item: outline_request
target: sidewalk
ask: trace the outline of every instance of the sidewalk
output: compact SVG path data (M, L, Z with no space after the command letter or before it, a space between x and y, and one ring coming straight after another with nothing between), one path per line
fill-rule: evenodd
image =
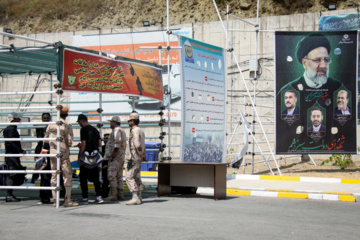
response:
M292 198L306 199L325 200L337 201L358 202L360 201L360 180L352 179L326 178L302 177L272 176L246 175L227 175L227 195L234 195L257 196L269 197Z
M360 180L356 179L323 178L307 177L272 176L260 175L227 174L227 195L240 196L276 197L283 198L311 199L318 200L342 201L349 202L360 202ZM141 174L145 185L152 186L157 185L157 172L142 172ZM199 187L197 193L200 194L213 194L213 188Z

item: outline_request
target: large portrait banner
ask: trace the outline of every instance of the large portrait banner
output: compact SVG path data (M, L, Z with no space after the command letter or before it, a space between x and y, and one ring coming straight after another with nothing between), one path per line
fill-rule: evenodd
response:
M295 153L318 154L357 154L357 117L356 97L357 89L357 31L343 31L341 32L275 32L275 71L276 75L275 86L276 105L275 110L276 129L275 133L276 145L276 154L291 154Z
M182 47L181 58L182 88L182 134L181 157L181 162L206 163L221 163L226 161L225 141L226 127L226 64L226 51L222 48L184 37L180 37L179 41Z

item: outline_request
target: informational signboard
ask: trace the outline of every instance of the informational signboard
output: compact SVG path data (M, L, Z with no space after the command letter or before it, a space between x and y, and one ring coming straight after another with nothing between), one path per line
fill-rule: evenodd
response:
M319 17L319 31L338 31L351 30L355 30L360 29L360 22L359 13L353 13L349 14L335 15L327 16L323 16Z
M357 150L357 118L356 96L357 90L357 31L345 31L341 32L276 32L275 36L276 96L276 154L305 153L324 154L343 153L356 154Z
M181 162L208 163L215 163L226 162L225 140L226 126L226 53L225 49L181 36L180 41L182 47L181 58L182 94L182 134L181 157Z

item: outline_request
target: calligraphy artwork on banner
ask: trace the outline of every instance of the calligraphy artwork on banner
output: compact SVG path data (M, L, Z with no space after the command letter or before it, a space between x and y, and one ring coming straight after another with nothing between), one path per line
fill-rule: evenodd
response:
M161 69L156 68L149 65L142 64L129 61L123 61L115 60L100 56L88 53L65 48L63 51L63 72L62 76L63 88L64 91L92 92L105 93L116 93L143 96L163 101L163 89Z
M226 53L224 49L191 39L182 36L179 41L182 47L181 58L182 88L182 134L181 157L181 162L206 163L217 163L226 162L225 140L226 114L226 110L225 106L226 100Z
M276 115L275 148L277 154L310 153L323 154L342 153L357 154L357 135L356 106L357 78L357 31L345 31L343 32L275 32L275 64L276 70L275 93L276 97L275 110Z

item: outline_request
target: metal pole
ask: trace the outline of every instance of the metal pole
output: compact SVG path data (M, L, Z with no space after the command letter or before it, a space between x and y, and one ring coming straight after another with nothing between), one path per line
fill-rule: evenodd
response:
M169 154L168 152L169 160L171 160L171 111L170 107L171 103L171 95L170 76L170 42L169 23L169 0L167 0L167 42L167 59L168 77L168 148Z
M227 22L226 26L227 36L229 35L229 5L227 5L226 16L226 24ZM228 41L226 41L226 49L228 49Z
M243 165L244 163L243 168L243 174L245 174L245 167L246 163L245 165L246 161L246 154L243 158ZM244 104L246 104L246 96L243 97ZM246 113L246 110L247 106L246 105L244 106L245 110L244 112ZM248 134L246 131L244 134Z
M42 40L26 37L18 35L2 32L0 32L0 35L9 36L7 37L17 38L25 40L28 40L41 43L48 44L52 44L54 43Z
M100 110L99 117L100 124L102 125L102 121L103 123L102 118L102 93L99 93L99 106ZM100 133L101 138L102 136L102 127L100 127L99 131Z
M159 54L159 65L162 66L162 59L161 54L162 48L160 48L161 46L160 44L158 48ZM164 141L163 140L164 135L162 134L163 132L163 125L160 126L160 127L161 145L162 146ZM163 161L164 153L162 150L160 153L161 158L160 156L161 161ZM160 117L160 121L162 124L163 115L161 115ZM169 75L169 72L168 73Z
M255 145L253 140L252 149L252 174L254 174L254 169L255 153L254 155L255 149ZM254 98L253 100L255 105L256 103L256 92L257 82L255 79L254 86ZM255 107L253 107L253 123L255 123L256 119L255 111ZM255 133L255 124L253 124L253 133Z
M60 124L57 124L57 154L56 158L57 160L57 164L56 168L59 173L60 171ZM57 173L56 176L56 186L58 190L60 187L60 174ZM56 191L56 208L59 208L59 205L60 191ZM57 109L57 122L60 122L60 109ZM60 95L58 91L57 96L57 106L61 105L60 104ZM57 82L57 84L60 84L60 82ZM62 89L58 87L58 90Z
M99 115L100 125L101 127L99 128L100 138L101 140L103 136L102 133L102 125L103 127L102 122L102 93L99 93L99 105L100 111ZM102 171L100 171L99 176L99 180L101 183L102 177ZM101 162L100 167L102 169L103 164ZM100 36L99 34L99 38L100 40ZM102 153L103 155L106 153Z
M56 93L56 91L39 91L35 92L0 92L0 95L19 95L34 94L47 94Z

